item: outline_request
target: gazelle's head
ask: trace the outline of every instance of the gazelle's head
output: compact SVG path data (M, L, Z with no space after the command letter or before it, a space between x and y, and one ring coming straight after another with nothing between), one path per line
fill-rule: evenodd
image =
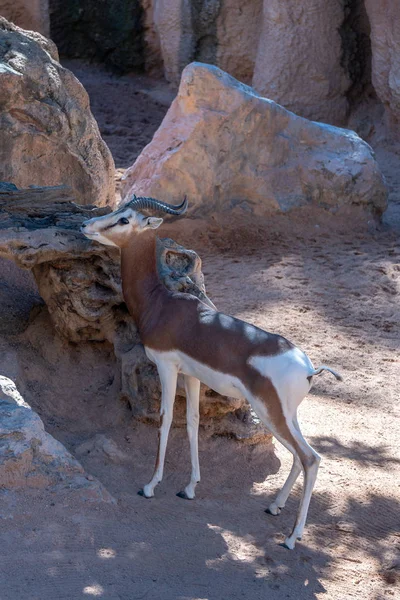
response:
M159 227L164 219L151 216L145 216L137 211L144 209L150 211L161 212L174 215L181 215L187 210L187 201L186 196L181 204L178 206L171 205L152 198L135 197L120 208L111 213L101 217L96 217L83 222L81 226L81 232L88 238L103 244L122 248L126 245L131 237L150 229L155 229Z

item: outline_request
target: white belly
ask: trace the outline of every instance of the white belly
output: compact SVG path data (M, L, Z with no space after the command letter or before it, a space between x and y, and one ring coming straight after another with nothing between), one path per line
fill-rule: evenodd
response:
M237 398L247 397L247 393L241 381L234 376L216 371L204 364L197 361L185 354L178 351L160 352L145 348L146 354L155 364L169 362L175 365L180 373L192 376L198 379L212 389L222 395Z

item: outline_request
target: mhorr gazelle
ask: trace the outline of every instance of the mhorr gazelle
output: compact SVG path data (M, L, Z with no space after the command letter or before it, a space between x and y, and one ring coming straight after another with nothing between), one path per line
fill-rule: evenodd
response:
M320 460L318 455L302 436L297 418L297 408L312 386L313 377L326 370L340 380L341 376L325 365L315 369L307 355L285 338L219 312L192 295L168 291L159 279L156 261L156 230L164 220L153 216L145 216L138 211L143 209L175 215L182 215L187 207L186 197L178 207L150 198L135 198L112 213L85 221L80 229L86 237L121 249L121 268L123 295L130 313L135 321L147 355L157 366L162 388L160 416L159 447L153 476L142 492L146 498L154 497L154 488L162 481L167 440L172 420L178 373L183 374L187 401L187 430L189 438L192 470L190 482L180 496L193 500L200 473L198 454L199 394L200 381L222 395L247 399L260 419L273 434L293 454L293 465L286 481L267 511L273 515L278 515L285 504L291 490L301 471L304 475L303 493L293 531L285 541L286 547L293 549L297 540L301 539Z

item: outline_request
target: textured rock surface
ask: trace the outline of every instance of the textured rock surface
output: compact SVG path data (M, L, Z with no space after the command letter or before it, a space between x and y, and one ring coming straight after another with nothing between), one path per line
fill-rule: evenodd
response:
M183 68L194 60L217 65L243 81L250 82L253 72L257 48L257 41L261 24L262 0L254 0L248 1L234 0L155 0L154 21L159 36L165 75L168 81L178 85Z
M0 15L4 17L18 26L24 29L38 32L48 37L50 33L49 10L49 0L0 0Z
M38 488L51 486L66 487L80 490L86 494L87 499L111 501L111 497L102 485L92 477L87 475L78 461L68 452L64 446L45 431L43 423L39 417L22 398L12 380L0 375L0 486L9 489L28 488Z
M375 90L385 107L390 118L391 124L400 126L400 10L399 3L395 0L381 0L377 2L373 0L364 0L370 22L371 30L372 60L372 80Z
M345 95L350 85L350 81L341 64L342 48L339 30L344 18L343 6L341 2L325 2L325 0L311 0L305 4L294 0L264 0L263 27L259 41L253 81L253 85L258 92L302 116L316 120L326 121L343 125L346 116L348 105Z
M10 185L0 185L0 256L11 258L21 267L32 269L41 295L45 302L56 330L68 341L76 343L108 341L112 343L122 376L121 397L127 399L135 417L141 420L157 423L160 403L160 384L155 366L150 363L141 344L134 322L128 313L122 297L118 250L89 241L78 231L80 223L88 217L103 214L111 210L107 207L102 208L82 207L73 204L71 192L63 188L16 190ZM212 433L233 436L239 439L256 442L270 438L263 427L254 422L247 403L223 397L203 387L201 399L202 424ZM158 240L158 264L160 276L166 287L172 290L194 294L213 306L206 295L200 259L195 252L188 250L168 239ZM176 425L185 424L185 404L182 398L177 402ZM179 393L184 394L181 381Z
M351 131L309 121L256 94L253 89L241 84L218 68L194 62L184 70L178 95L153 139L125 175L122 190L125 197L131 194L159 196L170 202L180 195L187 194L191 201L191 211L204 214L230 212L236 207L248 213L268 214L272 211L287 211L300 206L322 207L334 211L360 205L370 213L379 214L386 208L387 194L383 179L370 147Z
M101 138L97 125L90 111L88 95L74 75L60 65L54 44L37 33L26 32L10 24L4 19L0 19L0 179L15 182L18 186L67 184L73 189L76 199L82 204L96 203L102 205L115 202L114 164L109 150Z

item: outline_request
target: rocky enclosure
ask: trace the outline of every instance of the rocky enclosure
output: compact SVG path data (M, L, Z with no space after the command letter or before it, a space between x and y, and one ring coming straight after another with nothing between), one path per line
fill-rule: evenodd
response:
M243 214L267 215L274 211L289 211L299 207L324 208L334 213L356 208L364 209L368 215L379 215L386 209L387 193L383 178L370 147L353 132L306 120L255 93L254 89L242 84L216 67L195 62L184 69L178 94L153 139L123 177L122 193L126 197L135 194L162 198L171 202L178 196L187 194L191 201L190 212L207 217L213 213L231 213L235 209Z
M0 0L0 14L22 27L48 35L51 24L51 37L57 44L63 56L96 59L121 72L137 69L159 74L163 71L168 81L177 87L183 68L192 61L200 61L218 66L243 82L253 85L257 91L302 116L339 125L346 123L351 110L364 98L376 95L386 107L392 124L398 122L399 66L400 14L396 0L357 0L327 3L323 0L311 0L304 4L291 0L116 0L98 3L81 0L67 1L53 0Z
M0 180L13 181L19 186L68 184L81 204L113 205L115 201L114 164L110 151L100 136L97 124L90 111L88 95L83 87L71 72L59 65L57 49L53 43L37 33L22 30L0 17Z
M20 267L32 269L40 293L46 304L57 332L68 342L83 343L107 341L113 345L122 377L121 397L127 399L136 418L149 422L158 423L160 387L156 369L146 357L135 326L123 302L120 277L118 250L89 241L79 231L79 225L85 219L112 211L107 207L101 208L76 206L71 191L64 188L42 188L31 190L18 190L10 184L0 186L0 255L14 260ZM253 442L270 438L263 427L255 423L246 402L225 398L203 386L201 401L202 423L210 434L226 435ZM158 260L160 277L168 289L195 294L205 302L213 306L206 294L200 259L195 252L188 250L168 239L158 241ZM180 398L178 398L175 423L182 426L185 422L185 407L183 385L178 383Z

